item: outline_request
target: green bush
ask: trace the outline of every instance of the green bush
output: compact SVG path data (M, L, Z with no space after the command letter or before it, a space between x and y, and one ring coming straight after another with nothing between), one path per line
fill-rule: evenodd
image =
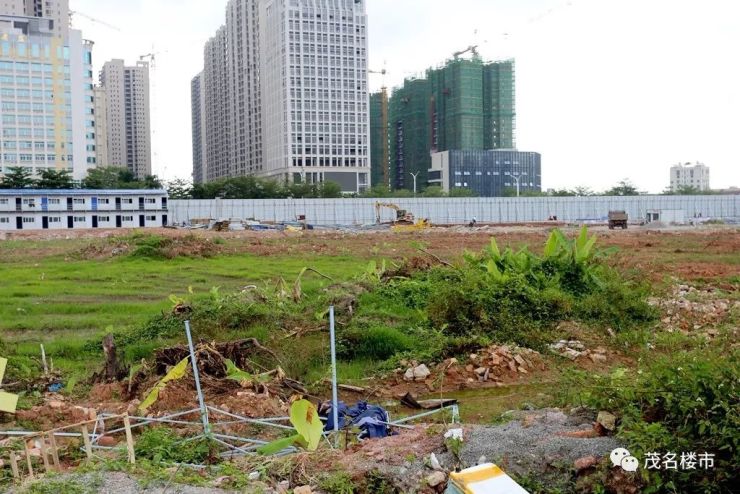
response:
M339 355L347 359L367 358L377 360L385 360L398 353L408 351L414 347L412 338L395 328L380 326L375 326L364 329L360 328L342 332L339 339Z
M176 432L171 429L163 427L153 427L145 430L137 439L135 445L135 452L137 457L145 458L157 462L172 462L194 464L202 464L208 460L210 453L208 440L193 441L183 444L182 439Z
M636 372L621 369L606 377L576 373L567 387L571 390L582 390L570 402L587 404L597 409L605 409L622 414L617 436L625 441L631 453L644 463L645 455L650 452L669 453L691 452L716 454L714 469L678 470L640 470L647 487L643 492L648 493L676 492L723 493L735 492L737 466L740 462L740 410L738 349L728 351L703 349L678 352L673 355L650 359Z

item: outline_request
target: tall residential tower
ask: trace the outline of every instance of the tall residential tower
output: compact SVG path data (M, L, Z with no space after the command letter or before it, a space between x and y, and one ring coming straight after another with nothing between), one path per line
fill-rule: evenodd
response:
M363 192L370 185L370 165L367 72L367 21L365 0L229 0L226 11L226 23L205 46L202 82L207 170L206 180L248 175L259 175L289 182L336 182L348 193Z
M115 59L104 64L100 74L100 87L105 96L105 106L107 113L107 134L106 138L107 150L107 165L127 168L139 179L152 174L151 153L149 79L149 64L140 60L135 66L126 66L123 60Z

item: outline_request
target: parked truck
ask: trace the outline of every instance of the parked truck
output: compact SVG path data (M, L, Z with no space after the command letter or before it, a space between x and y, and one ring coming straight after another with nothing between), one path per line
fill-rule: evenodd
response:
M608 223L609 229L613 230L618 227L624 229L628 229L628 216L626 211L610 211L608 215Z

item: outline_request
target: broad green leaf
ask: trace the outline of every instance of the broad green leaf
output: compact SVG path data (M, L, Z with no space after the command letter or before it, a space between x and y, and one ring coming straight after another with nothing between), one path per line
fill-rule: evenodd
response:
M155 403L158 398L160 391L165 387L168 382L182 378L185 374L187 370L187 366L189 362L189 357L186 357L169 371L154 387L139 407L140 412L146 411L149 407Z
M249 383L254 381L255 376L249 373L238 368L233 361L229 359L225 359L224 361L226 365L226 375L227 379L234 380L240 383Z
M489 260L487 264L486 265L487 272L495 279L493 280L499 281L501 280L503 275L502 274L497 265L493 260Z
M546 258L550 258L555 257L559 250L560 244L557 234L553 231L552 231L545 246L544 250L544 254Z
M594 236L588 240L584 246L580 248L577 254L577 262L583 262L589 259L593 250L593 248L596 242L597 238Z
M577 251L581 251L585 247L588 240L588 230L586 226L584 225L581 230L576 242Z
M490 252L494 260L498 260L502 257L501 256L500 250L494 237L492 237L490 241Z
M257 451L259 454L267 456L276 454L293 445L301 438L301 434L296 434L296 435L274 441L264 445L257 449Z
M308 443L307 449L314 452L318 447L323 431L323 426L315 406L310 402L306 400L300 400L292 403L290 414L290 420L297 431Z

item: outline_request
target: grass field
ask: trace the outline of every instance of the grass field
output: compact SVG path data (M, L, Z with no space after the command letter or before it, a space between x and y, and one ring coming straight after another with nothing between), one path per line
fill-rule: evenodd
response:
M374 232L362 234L309 232L305 234L187 232L167 230L148 232L90 232L78 239L26 233L0 241L0 345L10 360L8 379L33 382L40 372L39 346L42 342L65 382L80 382L76 388L63 390L69 399L88 406L94 395L86 378L102 367L101 339L105 333L114 333L127 365L149 359L157 349L182 342L183 317L191 318L195 339L226 341L254 337L277 354L274 361L260 363L260 356L249 354L265 370L281 366L288 376L304 382L312 394L326 397L329 366L325 305L338 305L339 377L345 383L383 388L392 413L407 413L387 398L406 393L411 385L400 378L410 359L428 363L432 369L454 355L463 370L471 352L513 342L539 351L547 366L488 388L465 376L447 386L446 396L459 398L464 422L486 424L501 420L501 413L515 408L588 405L597 410L612 410L621 416L619 435L631 448L677 449L675 438L687 437L711 451L738 439L730 424L737 423L737 326L740 295L740 230L730 228L613 232L597 230L599 249L616 248L607 258L595 255L590 265L602 283L590 283L584 295L557 276L538 289L545 269L569 267L560 260L548 265L545 244L550 231L543 228L441 229L415 233ZM576 362L550 354L547 345L564 338L581 340L589 349L606 347L609 360L600 365L586 358ZM648 303L648 297L663 302L698 302L700 309L673 319ZM498 269L481 263L493 252L492 235L501 249L527 247L536 254L523 263L519 251L500 258ZM661 428L643 417L641 410L663 403ZM46 399L39 393L22 393L21 407L27 408ZM678 286L689 285L694 292L683 298L675 294ZM690 429L689 414L711 432ZM178 302L191 310L185 317L172 313ZM711 486L728 483L720 473L715 479L701 481ZM718 458L720 470L735 459L727 454ZM413 392L429 394L428 383L419 383ZM726 307L712 317L715 301ZM631 391L635 379L641 380L638 395ZM644 479L657 487L663 479ZM682 485L693 485L696 479L687 477ZM578 234L573 228L565 232L571 239ZM708 403L699 411L697 397ZM302 274L307 266L317 271Z
M141 326L153 316L172 307L171 295L197 300L207 296L210 289L218 286L223 294L237 291L246 286L273 283L282 276L290 283L305 266L313 267L337 282L348 281L360 275L370 259L394 261L420 254L417 248L422 247L437 255L454 259L466 248L476 250L487 242L492 233L471 234L441 230L431 234L421 235L388 233L348 236L333 234L297 236L254 234L204 234L197 237L213 244L213 255L206 257L176 257L172 259L153 259L111 254L109 246L130 243L137 234L114 238L85 238L41 240L36 238L0 241L0 274L2 297L0 308L0 335L18 355L38 356L38 344L43 342L51 354L56 354L59 366L88 367L94 364L87 358L76 359L86 342L100 337L106 332ZM631 232L621 235L605 232L600 235L600 245L620 248L614 263L652 279L657 288L672 276L700 281L736 280L740 274L740 257L736 248L740 236L734 229L709 233L701 232L646 234ZM540 245L547 231L520 229L494 232L502 245ZM305 292L312 293L332 283L310 275L303 282ZM397 307L390 304L377 310L392 312L403 311L403 304ZM165 231L163 235L182 236L181 232Z

